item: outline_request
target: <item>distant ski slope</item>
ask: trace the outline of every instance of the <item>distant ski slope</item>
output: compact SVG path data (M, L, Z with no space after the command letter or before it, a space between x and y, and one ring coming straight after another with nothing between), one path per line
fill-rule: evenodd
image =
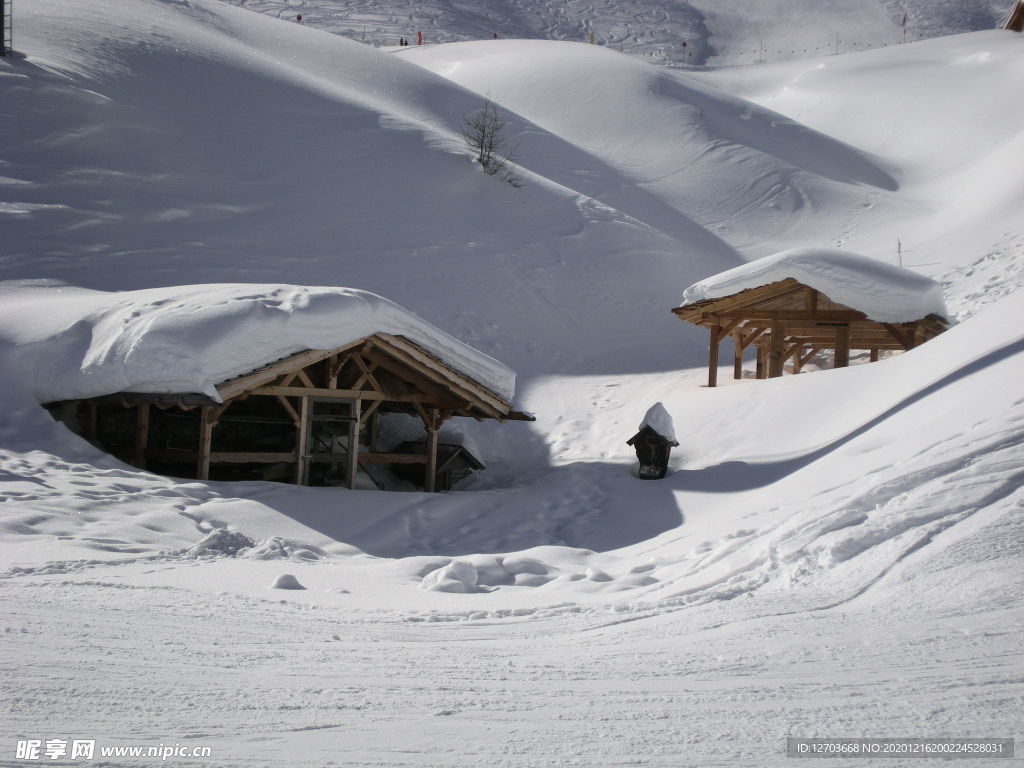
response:
M654 63L680 66L784 61L837 52L847 52L996 27L1012 6L1012 0L855 0L823 3L817 0L638 0L599 4L577 0L473 0L456 4L432 0L224 0L262 13L293 21L301 14L301 23L374 45L397 46L400 36L415 43L417 32L422 32L428 44L499 38L588 41L592 32L595 43L647 58Z

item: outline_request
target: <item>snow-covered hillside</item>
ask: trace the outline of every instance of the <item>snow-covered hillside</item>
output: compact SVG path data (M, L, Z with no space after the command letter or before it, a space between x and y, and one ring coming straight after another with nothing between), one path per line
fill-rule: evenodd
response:
M7 765L19 739L97 738L99 745L183 743L213 747L212 765L784 765L786 736L1020 736L1024 538L1024 290L1024 35L992 30L948 36L990 23L1007 3L854 1L835 11L800 2L592 6L279 3L232 5L216 0L40 0L18 6L17 56L0 69L0 395L0 670ZM163 344L164 379L188 375L186 347L204 350L203 366L225 376L252 348L272 357L277 306L355 300L338 285L371 291L413 311L430 327L395 309L388 314L509 385L509 370L450 341L452 336L516 370L516 405L538 414L535 424L457 424L488 466L447 494L393 493L169 479L127 466L72 433L37 404L61 381L90 382L92 359L124 360ZM691 285L792 247L840 248L942 281L952 328L919 348L878 362L763 381L720 371L718 388L706 389L707 336L671 315ZM742 62L754 34L809 39L838 24L891 44L902 12L931 40L866 52L700 71L655 66L614 46L650 54L684 27L722 62ZM520 189L480 172L462 141L462 124L491 95L520 157ZM678 442L665 480L640 482L627 440L657 401L671 414ZM516 34L528 38L384 50L355 41L362 20L378 35L412 35L437 7L436 40ZM189 328L164 306L171 297L229 334L189 342ZM283 348L332 342L304 315ZM600 46L576 44L591 14ZM921 305L934 311L943 300L922 280Z
M380 4L372 0L226 0L231 3L295 23L300 15L302 24L377 46L396 46L400 37L415 42L419 31L427 44L460 42L493 38L536 39L588 42L592 32L594 44L620 50L659 65L679 66L752 64L756 61L778 62L901 44L936 37L996 28L1004 20L1012 4L1011 0L859 0L824 4L810 0L779 0L753 3L742 0L644 0L599 4L570 0L566 2L525 2L521 0L475 0L454 5L434 0Z

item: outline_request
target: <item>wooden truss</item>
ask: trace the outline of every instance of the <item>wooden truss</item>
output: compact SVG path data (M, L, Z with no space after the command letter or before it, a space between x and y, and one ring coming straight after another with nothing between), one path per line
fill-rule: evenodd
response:
M208 479L211 463L294 463L294 481L300 485L308 484L310 462L329 459L309 452L313 402L349 402L352 408L348 434L347 473L350 489L355 487L358 463L425 463L425 490L433 492L437 466L438 430L453 415L478 419L533 421L533 416L512 410L511 404L402 337L380 333L331 350L306 350L217 385L220 402L201 394L164 394L122 393L89 400L87 432L90 439L96 439L96 405L110 402L137 409L134 464L144 469L147 459L196 462L198 479ZM295 450L289 453L251 451L211 452L213 429L231 404L252 397L274 398L295 425ZM426 429L426 454L359 453L358 432L385 402L390 410L401 410L419 416ZM149 407L200 410L198 451L189 452L152 449L148 447Z
M865 313L837 303L818 291L791 278L721 298L701 301L671 310L680 320L705 327L710 331L708 387L716 387L720 344L728 337L732 337L734 348L734 378L741 379L743 350L752 344L757 348L757 379L782 376L786 361L792 360L792 369L795 374L818 352L834 350L834 367L848 366L850 350L869 350L871 362L877 361L879 350L909 350L944 331L947 325L943 318L933 315L908 323L882 323L868 319Z

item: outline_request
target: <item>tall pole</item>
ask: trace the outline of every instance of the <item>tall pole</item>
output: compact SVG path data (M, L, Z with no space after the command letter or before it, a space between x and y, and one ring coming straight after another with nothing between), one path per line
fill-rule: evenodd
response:
M0 57L13 56L13 0L0 0Z

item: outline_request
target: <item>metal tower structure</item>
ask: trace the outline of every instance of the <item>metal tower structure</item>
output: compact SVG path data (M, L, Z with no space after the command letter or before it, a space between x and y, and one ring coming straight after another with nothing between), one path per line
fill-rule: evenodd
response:
M0 22L2 22L2 34L0 34L0 56L9 56L13 55L13 0L0 0Z

